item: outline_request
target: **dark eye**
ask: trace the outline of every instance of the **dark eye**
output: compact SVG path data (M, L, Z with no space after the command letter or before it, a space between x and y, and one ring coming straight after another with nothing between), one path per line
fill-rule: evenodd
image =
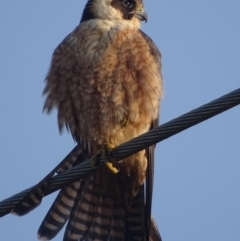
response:
M123 3L124 6L128 8L132 8L135 7L135 2L130 0L124 0Z

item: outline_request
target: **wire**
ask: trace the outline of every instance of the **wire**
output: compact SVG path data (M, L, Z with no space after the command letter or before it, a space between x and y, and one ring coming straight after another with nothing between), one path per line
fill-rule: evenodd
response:
M240 104L240 88L227 94L204 105L168 122L154 129L131 140L120 145L112 150L112 156L114 160L121 160L149 146L153 145L174 135L182 131L208 119L225 111L239 104ZM98 169L103 166L104 162L101 156L99 156L99 165L93 168L90 161L83 162L82 164L77 165L70 169L53 177L50 181L46 191L44 195L48 195L53 192L59 189L65 185L71 182L78 180L87 175L94 172ZM0 202L0 217L10 213L13 208L33 187L27 189ZM72 152L77 148L75 147L71 152Z

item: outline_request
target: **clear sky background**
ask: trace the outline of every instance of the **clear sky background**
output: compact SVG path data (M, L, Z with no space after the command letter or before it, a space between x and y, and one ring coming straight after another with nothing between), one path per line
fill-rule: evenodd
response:
M0 175L0 201L36 183L50 171L75 145L67 131L59 137L55 112L49 117L42 113L43 99L41 95L44 85L43 81L49 65L52 52L62 39L78 25L85 1L62 1L52 0L32 1L28 0L14 1L6 1L0 0L0 156L1 160ZM240 233L240 146L239 142L240 128L240 105L222 114L168 139L157 145L154 194L153 201L153 212L162 235L163 241L183 240L188 241L224 240L239 241ZM141 27L155 42L161 51L163 58L164 96L161 106L161 124L240 87L240 0L203 0L199 1L185 0L175 0L169 1L149 0L144 3L149 16L149 21ZM0 219L0 240L9 240L29 241L37 240L36 235L38 227L57 193L45 198L40 207L22 218L8 215ZM62 241L63 231L53 240Z

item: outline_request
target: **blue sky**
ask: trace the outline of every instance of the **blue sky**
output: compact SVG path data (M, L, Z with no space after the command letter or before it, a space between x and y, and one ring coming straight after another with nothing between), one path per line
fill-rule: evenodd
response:
M0 124L0 149L1 157L0 180L0 201L36 183L52 169L75 145L67 131L60 137L57 126L55 112L49 117L42 113L43 98L41 96L44 78L47 71L53 50L64 37L78 24L85 1L37 1L24 0L20 1L1 1L0 6L0 109L1 113ZM239 135L240 105L226 112L164 141L157 145L156 156L155 181L153 203L153 212L162 235L163 241L182 240L186 241L219 240L240 240L240 194L239 190L240 180L240 158ZM164 96L161 106L161 123L165 122L240 87L240 0L162 1L151 0L144 4L150 20L141 27L155 42L161 51L163 58ZM10 214L0 219L0 240L37 240L36 235L38 227L57 193L45 198L41 206L21 219ZM63 231L53 240L58 241L62 240Z

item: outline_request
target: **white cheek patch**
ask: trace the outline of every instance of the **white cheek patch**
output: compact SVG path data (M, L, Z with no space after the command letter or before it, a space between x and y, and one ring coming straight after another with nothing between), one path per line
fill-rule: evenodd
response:
M94 4L93 2L93 7L94 15L101 19L116 20L120 20L122 19L122 15L120 11L116 9L111 6L111 0L95 0Z

